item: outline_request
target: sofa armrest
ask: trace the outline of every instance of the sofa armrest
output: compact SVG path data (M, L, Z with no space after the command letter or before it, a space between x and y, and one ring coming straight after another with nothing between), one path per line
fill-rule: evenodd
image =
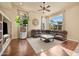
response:
M67 39L67 31L63 31L59 32L55 34L55 39L57 39L63 41Z

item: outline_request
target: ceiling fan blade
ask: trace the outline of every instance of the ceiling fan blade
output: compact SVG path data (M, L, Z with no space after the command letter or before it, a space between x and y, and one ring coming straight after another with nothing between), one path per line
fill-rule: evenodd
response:
M47 9L46 9L45 10L49 12L51 11Z
M41 5L39 6L42 8L43 8Z
M49 5L46 7L49 8L51 6Z

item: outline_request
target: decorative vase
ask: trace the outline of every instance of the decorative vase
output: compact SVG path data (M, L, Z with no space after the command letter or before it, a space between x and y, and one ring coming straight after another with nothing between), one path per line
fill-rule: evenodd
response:
M27 25L25 26L21 26L20 29L20 39L26 39L27 37Z

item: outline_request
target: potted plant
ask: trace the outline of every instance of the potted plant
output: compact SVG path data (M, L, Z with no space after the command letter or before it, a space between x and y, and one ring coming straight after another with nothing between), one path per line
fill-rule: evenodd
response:
M23 39L27 37L27 26L29 18L29 17L24 14L23 16L16 16L16 23L20 25L20 38Z

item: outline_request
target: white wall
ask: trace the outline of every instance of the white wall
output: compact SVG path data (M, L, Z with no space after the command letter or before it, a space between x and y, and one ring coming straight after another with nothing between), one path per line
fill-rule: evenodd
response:
M79 40L79 4L78 6L74 6L74 7L67 10L66 10L64 15L65 19L65 28L68 32L68 39Z
M30 11L29 16L28 29L28 33L29 37L31 33L31 30L36 29L41 29L41 15L38 13L31 12ZM34 26L32 22L34 20L32 19L37 19L38 21L38 25L36 26Z
M44 20L41 16L43 15L41 13L35 12L30 12L29 14L29 18L28 29L28 33L30 37L31 31L31 30L36 29L36 30L41 29L41 19L43 24L44 22L45 26L45 30L48 29L47 26L46 22L47 24L48 21L49 20L44 18ZM38 21L38 25L36 26L34 26L32 22L34 20L32 19L37 19Z

